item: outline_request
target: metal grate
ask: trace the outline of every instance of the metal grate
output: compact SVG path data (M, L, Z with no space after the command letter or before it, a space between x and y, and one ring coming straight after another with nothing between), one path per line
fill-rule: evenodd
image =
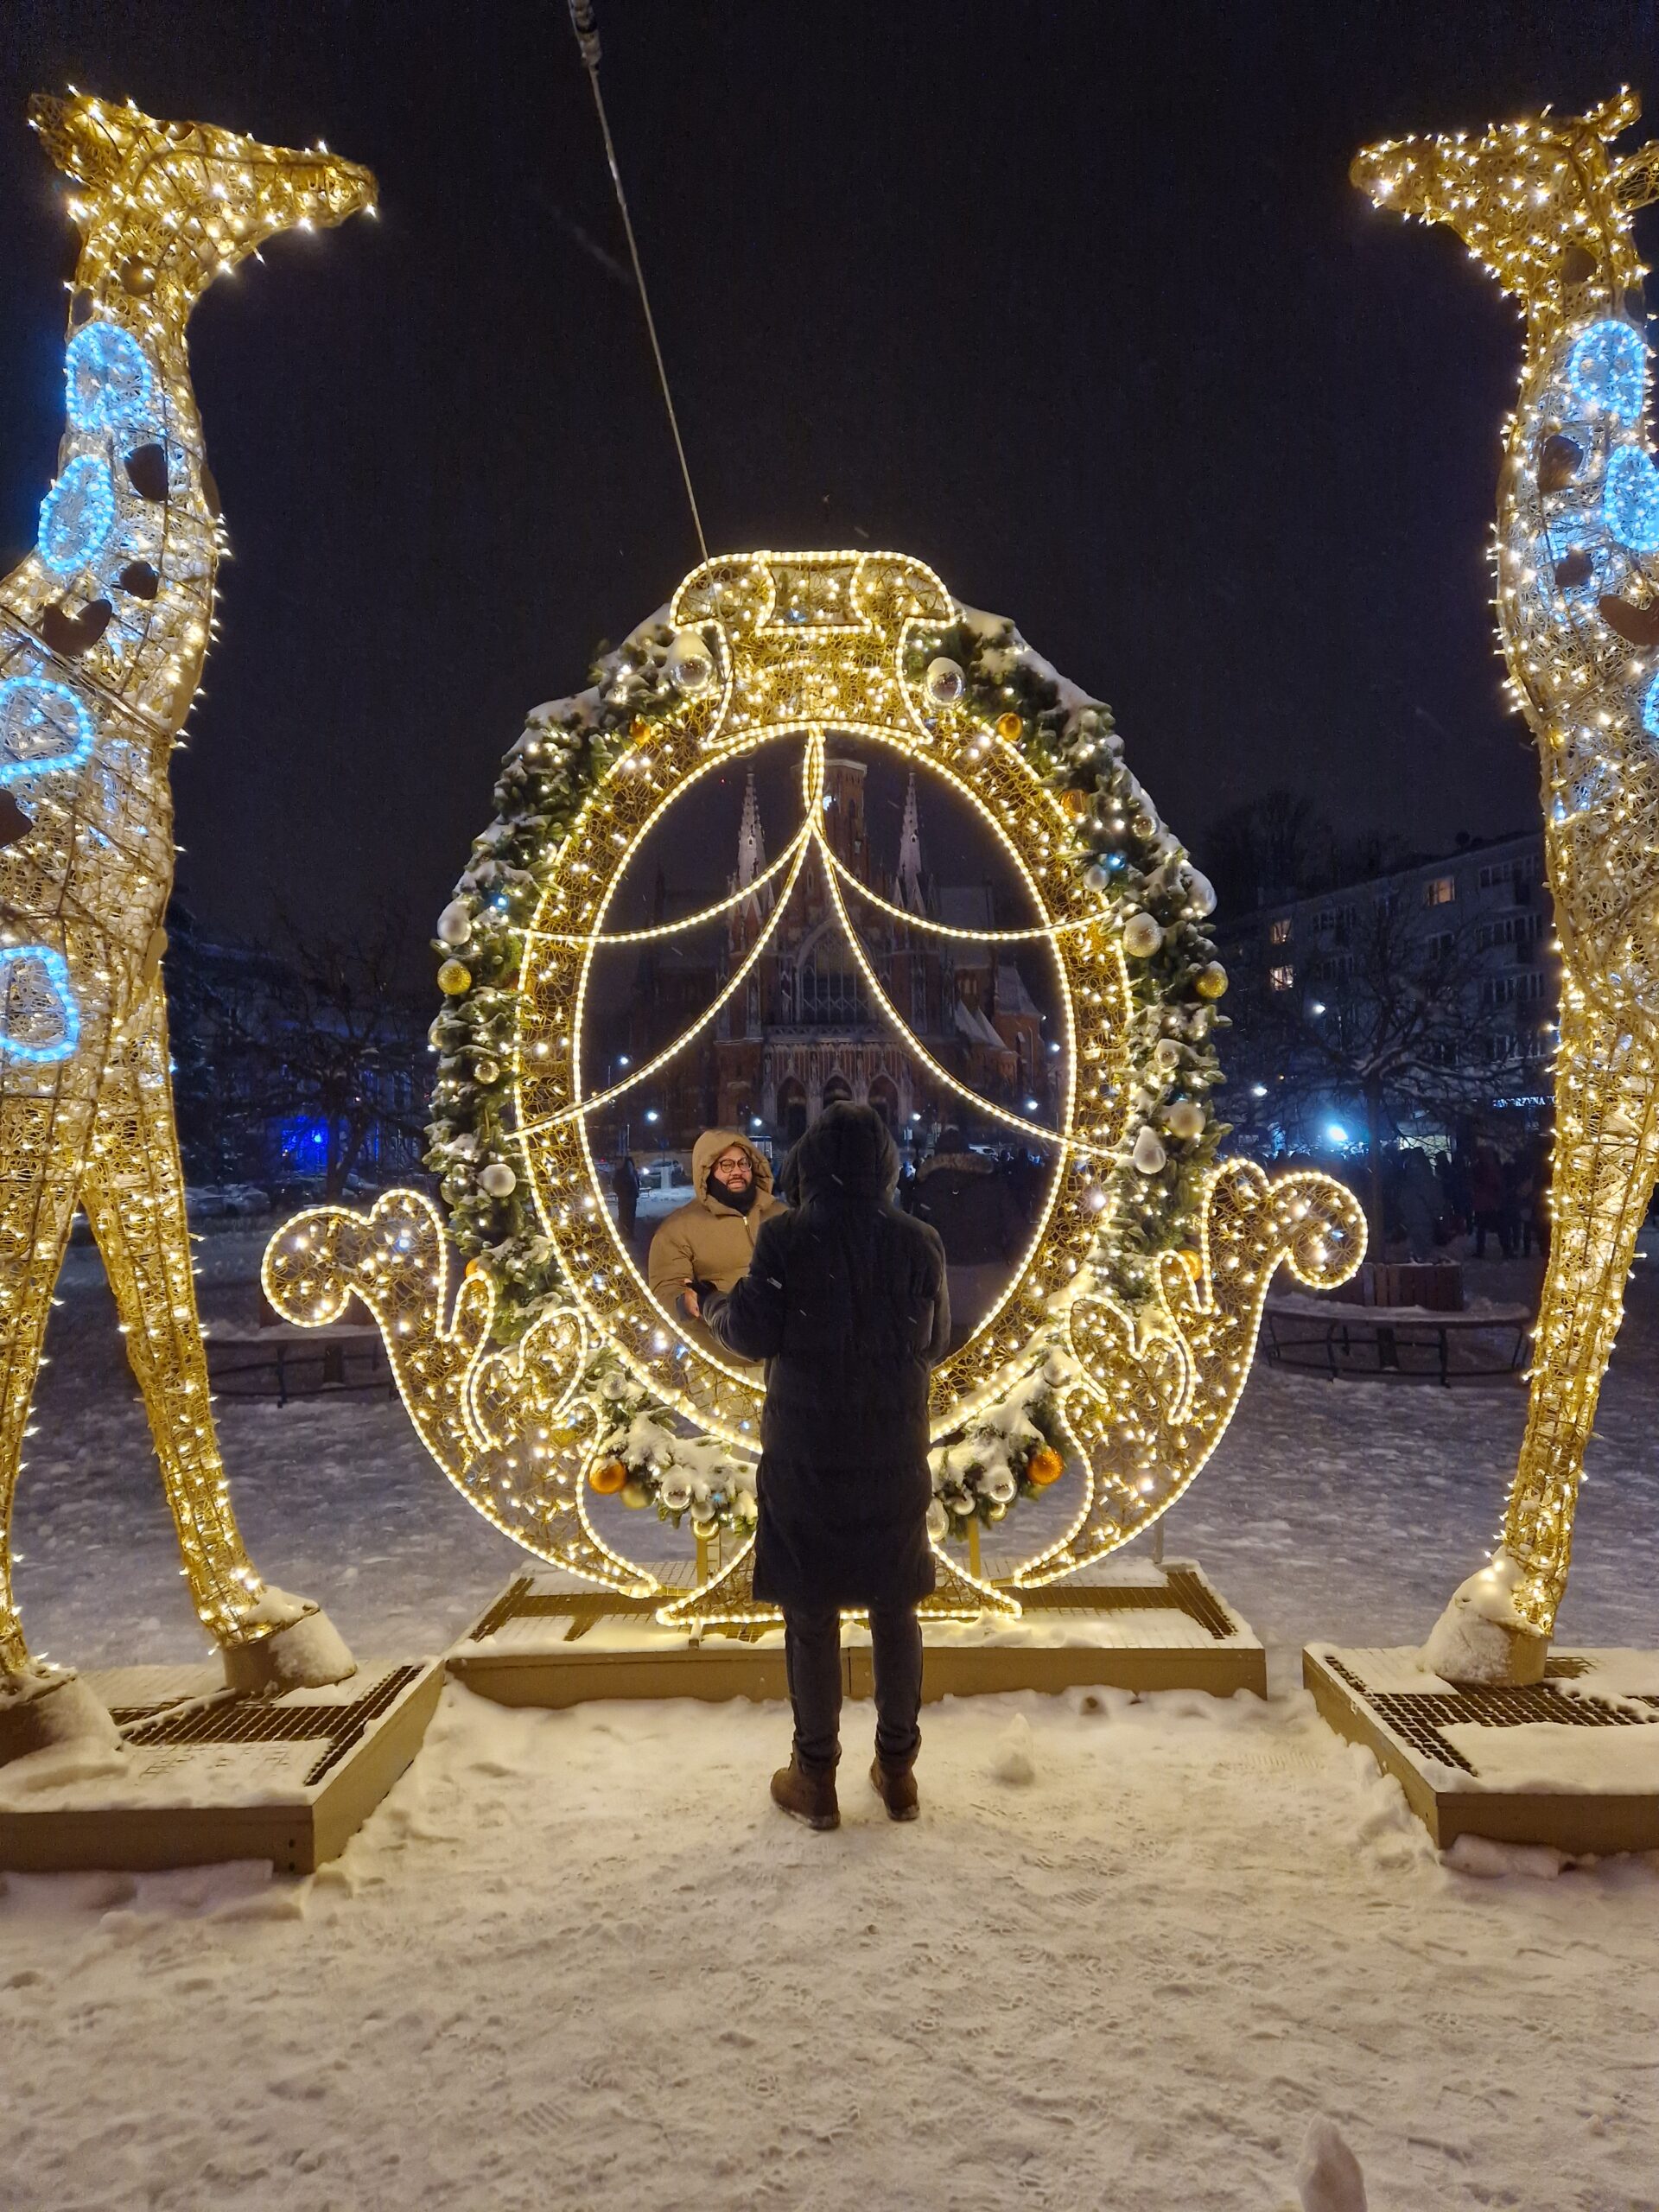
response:
M1659 1726L1659 1699L1645 1697L1637 1701L1655 1707L1653 1719L1648 1720L1625 1708L1591 1696L1566 1696L1547 1681L1527 1687L1470 1688L1450 1691L1387 1693L1374 1690L1332 1655L1325 1654L1325 1662L1405 1743L1421 1755L1475 1776L1477 1767L1450 1744L1441 1732L1447 1726L1470 1724L1502 1728L1535 1723L1583 1727Z
M190 1745L324 1741L328 1747L305 1775L302 1787L318 1785L423 1671L418 1663L395 1668L349 1705L283 1704L239 1693L185 1707L117 1708L113 1716L129 1744L137 1747L174 1747Z

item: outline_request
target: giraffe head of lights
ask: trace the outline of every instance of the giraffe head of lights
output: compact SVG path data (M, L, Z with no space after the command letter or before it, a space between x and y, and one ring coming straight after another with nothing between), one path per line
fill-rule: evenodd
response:
M1634 92L1624 90L1582 117L1542 115L1489 128L1484 133L1413 137L1365 149L1351 164L1351 180L1385 210L1453 227L1506 290L1522 300L1535 325L1554 326L1588 285L1601 292L1610 306L1639 282L1641 272L1630 235L1629 215L1659 199L1659 141L1616 157L1610 143L1637 120L1641 105Z
M210 124L155 120L135 107L77 93L66 98L38 93L29 101L29 118L51 159L80 189L71 198L70 211L84 238L76 285L93 290L111 273L130 297L141 301L164 291L191 305L210 284L280 232L295 228L334 226L376 207L376 181L367 169L333 156L321 147L301 151L272 146Z

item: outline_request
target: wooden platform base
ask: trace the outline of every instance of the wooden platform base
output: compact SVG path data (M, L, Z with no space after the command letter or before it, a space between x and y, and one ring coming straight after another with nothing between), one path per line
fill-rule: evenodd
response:
M1527 1688L1459 1688L1421 1670L1415 1649L1352 1649L1315 1644L1304 1652L1304 1679L1325 1720L1343 1737L1365 1745L1402 1784L1408 1802L1440 1849L1466 1834L1507 1843L1547 1845L1576 1856L1659 1849L1659 1652L1557 1649L1548 1661L1544 1682Z
M0 1770L0 1867L36 1872L81 1868L147 1870L242 1859L270 1860L279 1872L308 1873L336 1857L417 1752L445 1679L441 1662L397 1666L365 1664L346 1683L263 1700L226 1691L216 1667L125 1669L86 1677L122 1727L125 1748L106 1754L41 1753Z
M1020 1618L925 1624L925 1698L1030 1689L1052 1692L1084 1685L1135 1689L1197 1688L1225 1697L1242 1688L1266 1696L1265 1653L1255 1637L1191 1562L1171 1561L1162 1567L1139 1560L1099 1569L1093 1577L1020 1593ZM518 1576L448 1656L450 1672L470 1688L505 1704L559 1707L607 1698L784 1699L787 1694L781 1629L692 1632L660 1626L655 1617L663 1599L625 1599L554 1572ZM842 1662L845 1694L868 1697L872 1681L868 1630L854 1617L844 1626Z

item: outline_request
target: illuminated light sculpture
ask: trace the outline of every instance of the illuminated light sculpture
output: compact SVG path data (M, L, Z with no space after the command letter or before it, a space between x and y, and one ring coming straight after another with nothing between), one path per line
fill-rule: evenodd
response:
M1659 145L1616 156L1611 143L1639 117L1637 96L1627 91L1583 117L1544 115L1472 136L1411 138L1364 150L1353 163L1352 180L1385 209L1451 226L1524 312L1527 339L1498 485L1496 550L1497 627L1514 698L1532 728L1541 755L1547 861L1563 960L1550 1249L1534 1354L1528 1422L1497 1553L1459 1590L1424 1654L1433 1670L1454 1681L1538 1680L1567 1579L1575 1506L1601 1382L1622 1316L1624 1287L1659 1166L1659 484L1647 446L1648 353L1632 214L1659 199Z
M208 285L276 233L299 225L333 225L374 202L370 174L321 151L285 151L205 125L155 121L137 111L79 95L33 100L30 118L55 164L73 180L68 209L80 233L66 360L68 425L35 551L0 584L0 779L10 809L0 857L0 1756L79 1734L108 1736L109 1718L76 1676L30 1656L13 1598L9 1535L20 1454L51 1299L76 1205L86 1209L140 1383L196 1610L225 1651L227 1678L247 1688L336 1681L353 1670L352 1656L316 1606L264 1584L238 1535L210 1408L174 1117L161 961L174 862L168 760L196 690L210 636L220 530L185 351L188 314Z
M1166 1510L1209 1457L1242 1393L1268 1282L1282 1261L1310 1284L1344 1280L1363 1252L1363 1217L1345 1190L1315 1173L1279 1178L1214 1158L1217 1129L1197 1100L1218 1077L1209 1043L1224 980L1201 925L1214 899L1125 767L1105 709L1065 690L1012 628L961 609L931 569L904 556L855 552L729 556L700 566L675 593L667 628L637 632L583 697L537 713L506 760L496 794L502 811L440 920L438 1162L454 1235L473 1255L453 1300L444 1220L415 1192L388 1192L367 1215L334 1205L303 1212L272 1238L263 1274L272 1305L296 1324L333 1321L355 1295L377 1319L409 1414L439 1466L480 1512L536 1556L633 1598L658 1598L666 1624L734 1624L775 1618L749 1590L760 1376L691 1343L652 1298L605 1204L588 1134L592 1116L648 1080L742 991L808 865L815 867L869 1000L939 1086L1059 1156L1029 1243L1002 1298L933 1377L931 1422L939 1456L935 1615L1017 1614L1020 1589L1057 1580L1116 1548ZM906 1027L860 938L852 908L876 896L842 867L824 830L825 743L834 736L889 752L951 787L1001 846L1039 920L1020 931L954 931L920 912L887 908L918 933L1038 943L1053 962L1061 1032L1058 1127L969 1092ZM612 904L645 840L699 779L768 747L789 747L799 769L799 825L776 861L699 915L639 931L612 929ZM710 1002L681 1037L614 1081L595 1086L582 1059L583 1016L600 949L679 932L742 906L759 925ZM1077 1486L1066 1529L994 1585L939 1548L951 1525L951 1452L1017 1435L1027 1489L1048 1489L1066 1465ZM736 1541L689 1593L670 1588L594 1527L589 1495L615 1493ZM969 1530L1001 1518L1019 1486L962 1506Z

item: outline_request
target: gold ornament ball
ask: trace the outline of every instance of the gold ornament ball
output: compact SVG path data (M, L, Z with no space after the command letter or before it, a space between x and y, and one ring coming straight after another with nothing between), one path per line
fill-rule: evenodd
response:
M1192 1141L1201 1135L1205 1127L1205 1118L1203 1108L1196 1101L1179 1100L1170 1105L1166 1116L1166 1125L1172 1135L1181 1141Z
M625 1483L620 1493L623 1505L632 1510L642 1510L650 1503L650 1494L645 1486L636 1480L631 1479Z
M1135 958L1147 958L1160 949L1164 941L1164 931L1154 917L1144 912L1136 912L1124 924L1123 940L1125 950Z
M1218 1001L1228 989L1228 977L1224 968L1218 963L1211 963L1201 970L1197 979L1196 988L1199 995L1208 1001Z
M990 1502L986 1508L987 1519L994 1523L999 1522L1006 1517L1007 1509L1005 1503L999 1502Z
M595 1493L603 1496L615 1495L623 1491L629 1480L627 1469L620 1460L612 1459L597 1465L591 1470L588 1477L590 1486Z
M1017 714L1010 710L999 715L995 726L997 734L1010 743L1016 742L1023 734L1024 725L1022 718Z
M1059 1478L1064 1471L1064 1463L1060 1455L1051 1447L1044 1446L1033 1452L1027 1463L1026 1471L1029 1479L1039 1488L1046 1488Z
M441 991L447 995L457 995L468 989L473 981L470 970L459 960L450 958L444 961L438 969L436 980Z

